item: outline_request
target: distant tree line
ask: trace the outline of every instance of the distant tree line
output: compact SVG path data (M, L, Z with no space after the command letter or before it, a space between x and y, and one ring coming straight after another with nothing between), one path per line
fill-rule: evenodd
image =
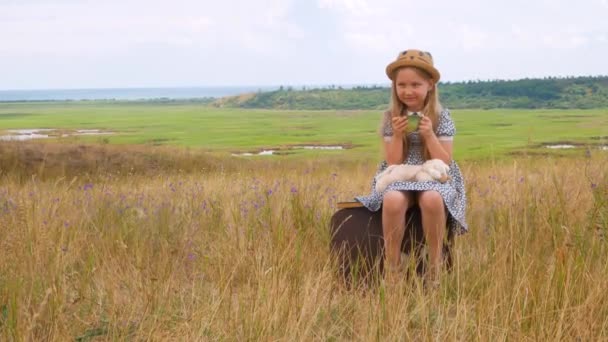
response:
M567 109L572 108L608 108L608 76L590 76L560 78L552 77L540 79L525 79L508 81L502 80L483 81L449 82L439 84L439 92L442 103L449 108L526 108L530 109L539 108ZM341 87L332 86L321 88L303 88L299 90L281 86L278 90L258 93L245 97L241 96L229 97L216 100L211 105L221 107L296 109L318 110L325 109L382 109L388 106L390 95L390 88L380 86L360 86L346 89Z

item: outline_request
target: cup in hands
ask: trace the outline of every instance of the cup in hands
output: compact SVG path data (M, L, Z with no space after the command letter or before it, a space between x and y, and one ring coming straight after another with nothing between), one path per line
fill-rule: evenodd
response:
M406 133L410 133L418 130L418 128L422 115L418 113L408 113L408 123Z

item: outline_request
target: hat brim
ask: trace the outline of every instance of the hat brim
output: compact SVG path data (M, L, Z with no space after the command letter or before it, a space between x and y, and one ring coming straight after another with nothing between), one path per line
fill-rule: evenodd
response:
M386 68L386 73L389 79L394 80L394 71L402 67L415 67L419 69L423 70L429 74L432 78L435 83L439 81L440 77L439 71L431 65L425 62L420 61L415 59L399 59L389 64Z

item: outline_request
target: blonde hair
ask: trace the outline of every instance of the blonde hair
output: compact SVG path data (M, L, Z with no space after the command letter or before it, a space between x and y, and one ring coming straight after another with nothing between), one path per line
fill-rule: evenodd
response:
M427 94L422 112L431 119L434 131L437 131L440 114L443 109L439 99L438 89L436 81L432 78L430 74L419 68L408 66L399 68L394 71L394 76L401 70L407 68L413 69L418 75L431 82L433 85ZM392 77L391 95L389 107L392 116L398 116L407 111L407 106L399 100L396 87L396 77ZM407 135L403 145L403 153L404 161L407 157L408 149L408 140ZM425 144L423 147L423 155L426 160L430 159L430 154Z

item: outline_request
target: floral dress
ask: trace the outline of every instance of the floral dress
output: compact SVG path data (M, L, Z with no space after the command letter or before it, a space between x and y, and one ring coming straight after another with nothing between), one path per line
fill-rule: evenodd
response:
M466 233L468 229L465 219L466 197L463 177L459 168L455 161L451 161L449 173L451 178L448 182L442 183L435 181L426 181L422 182L412 181L397 181L388 185L386 189L381 193L375 191L376 176L372 181L372 190L370 194L366 196L358 196L354 198L371 211L375 211L379 210L382 204L384 193L391 190L412 191L421 191L434 190L440 193L448 212L448 227L458 234ZM408 134L409 145L408 146L408 154L404 164L419 165L424 163L423 150L420 134L416 131ZM455 134L455 127L448 110L444 109L440 114L438 126L435 133L440 141L452 141ZM392 136L391 117L390 111L384 112L384 118L382 132L385 140L389 140ZM387 161L383 161L378 168L376 175L388 167Z

